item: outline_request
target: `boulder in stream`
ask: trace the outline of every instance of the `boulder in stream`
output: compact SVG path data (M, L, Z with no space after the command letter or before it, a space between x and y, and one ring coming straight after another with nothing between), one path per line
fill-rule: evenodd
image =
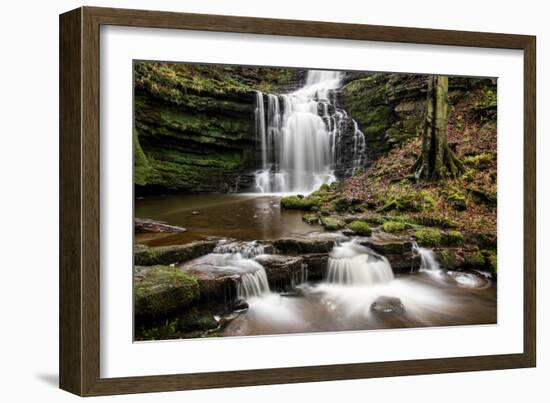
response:
M374 312L378 314L396 314L405 312L405 308L403 304L399 298L386 296L380 296L372 303L370 309Z

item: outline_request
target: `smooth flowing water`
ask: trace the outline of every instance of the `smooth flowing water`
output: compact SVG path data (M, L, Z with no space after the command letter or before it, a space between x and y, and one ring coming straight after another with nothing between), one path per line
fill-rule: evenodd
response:
M150 197L136 200L135 207L135 216L163 221L186 228L188 232L169 234L136 234L136 242L153 246L157 246L184 243L209 237L224 237L250 241L255 240L272 239L295 235L303 235L320 230L321 226L305 224L302 220L302 212L294 210L280 210L280 197L276 196L247 195L239 194L203 194L201 195L170 195Z
M361 330L466 325L495 324L497 320L496 287L495 283L483 288L462 288L449 276L442 282L426 273L417 273L394 279L392 282L369 287L322 283L315 286L302 286L302 294L298 297L287 297L276 294L270 294L248 300L249 310L231 322L225 330L224 335L231 336ZM377 314L371 310L372 303L382 296L388 296L399 298L405 307L405 312L394 315L385 315Z
M490 281L471 273L452 273L433 276L434 267L429 266L417 273L395 278L387 260L368 249L352 241L335 247L330 255L326 281L314 285L304 284L298 288L298 297L286 297L271 293L265 293L248 299L249 310L229 324L224 333L228 336L358 330L486 324L496 324L496 286ZM396 313L377 312L372 306L379 301L396 301L400 311ZM426 264L434 264L435 260Z
M267 94L267 115L265 111L264 93L256 92L256 128L257 142L261 152L261 168L256 174L256 190L261 193L310 193L325 183L329 184L335 181L334 168L342 153L341 140L344 130L343 125L348 119L346 111L335 106L335 91L341 86L342 73L335 71L324 71L310 70L307 74L306 84L301 89L289 94L281 95ZM361 167L364 162L366 146L364 134L359 130L356 122L352 120L354 126L352 155L353 167Z

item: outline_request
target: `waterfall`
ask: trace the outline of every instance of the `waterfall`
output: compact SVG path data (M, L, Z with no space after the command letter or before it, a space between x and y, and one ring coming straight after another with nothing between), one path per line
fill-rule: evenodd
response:
M384 257L376 254L369 249L353 241L349 241L337 246L331 251L328 264L327 281L333 283L351 285L370 285L380 283L387 283L394 279L394 275L388 260Z
M352 143L352 168L362 167L365 161L366 142L364 134L359 130L356 122L349 118L345 110L338 108L335 104L335 92L341 85L342 73L335 71L326 71L310 70L307 74L305 86L292 93L279 96L267 93L267 123L266 119L264 94L256 92L256 127L257 143L261 150L260 170L256 172L256 187L260 193L310 193L325 183L329 184L335 181L334 168L342 163L344 156L342 152L342 138L350 121L354 126Z
M413 242L412 248L412 252L420 257L421 260L420 271L431 272L436 273L440 272L440 267L435 254L431 249L425 248L420 247L416 242Z
M237 284L237 297L246 299L270 293L270 289L266 272L264 267L252 258L265 252L264 246L256 241L248 242L238 242L240 241L229 242L225 241L217 245L212 253L207 256L210 264L216 268L231 272L238 273L239 277Z
M213 252L217 254L240 254L244 259L249 259L254 257L265 253L265 249L264 246L256 241L250 242L226 242L218 244L215 248Z
M257 265L261 267L254 272L246 273L241 277L240 281L237 285L237 296L240 298L247 299L267 294L270 292L268 281L265 269L261 265Z

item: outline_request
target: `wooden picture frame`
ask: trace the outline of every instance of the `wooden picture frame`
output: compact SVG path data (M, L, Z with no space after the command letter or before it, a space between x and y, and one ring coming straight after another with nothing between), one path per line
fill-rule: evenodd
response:
M536 87L535 68L535 36L319 22L240 17L86 7L82 7L60 15L60 346L60 388L79 395L85 396L289 383L471 371L532 367L536 365L536 289L535 285L536 227L535 91ZM113 378L100 378L100 280L99 276L100 214L99 130L100 98L100 29L101 25L111 25L310 37L508 49L518 49L524 51L524 291L524 313L523 354L513 354L334 365L247 370L240 371Z

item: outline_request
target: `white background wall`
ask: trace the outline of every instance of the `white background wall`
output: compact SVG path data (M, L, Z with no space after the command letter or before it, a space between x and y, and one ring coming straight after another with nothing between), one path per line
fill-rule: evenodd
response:
M79 1L66 0L53 2L19 0L2 3L0 82L0 171L1 175L0 258L0 380L0 398L6 402L30 401L51 402L77 401L75 397L57 389L58 339L58 14L81 5ZM550 224L548 211L542 207L549 202L549 187L543 185L545 173L550 169L550 159L543 156L550 151L550 139L542 134L550 131L550 118L544 112L550 109L549 77L543 73L550 71L550 29L544 2L532 0L518 2L465 0L451 2L398 0L369 2L353 0L279 0L275 1L215 0L123 0L119 1L89 1L90 5L311 20L532 34L537 35L538 71L538 231L538 368L532 369L378 379L186 392L101 398L101 401L132 402L172 401L207 402L288 402L313 400L317 402L382 400L387 401L457 402L486 400L502 402L547 402L550 396L547 385L550 366L549 338L550 320L548 313L550 286L548 270L549 256L544 249L550 238L541 230Z

